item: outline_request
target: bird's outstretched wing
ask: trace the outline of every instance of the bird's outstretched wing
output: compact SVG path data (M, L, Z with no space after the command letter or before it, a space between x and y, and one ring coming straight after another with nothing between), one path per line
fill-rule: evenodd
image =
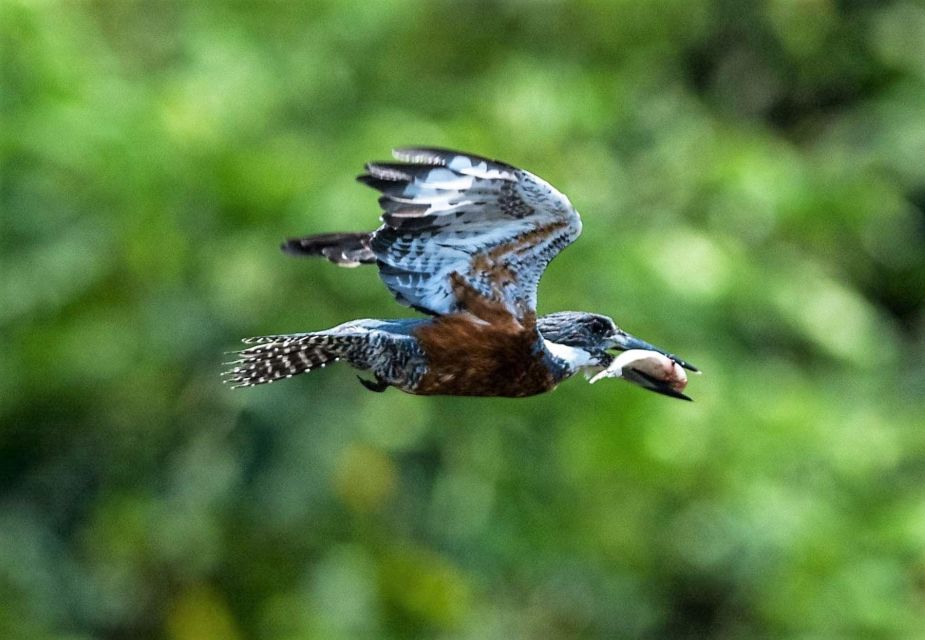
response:
M528 172L494 160L459 152L430 148L402 148L392 152L400 163L369 163L359 181L380 191L383 225L371 235L369 247L377 260L381 278L400 302L428 313L441 315L464 310L473 294L503 305L516 319L535 312L537 285L548 263L581 233L580 217L567 198L545 181Z

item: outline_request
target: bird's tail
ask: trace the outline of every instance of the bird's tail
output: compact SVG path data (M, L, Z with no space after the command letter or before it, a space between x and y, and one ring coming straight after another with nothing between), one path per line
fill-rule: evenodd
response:
M370 247L371 233L329 233L288 239L281 245L281 249L287 254L297 256L318 256L323 257L340 266L349 267L355 267L361 264L372 264L376 263L376 257Z
M348 335L334 335L323 333L296 334L247 338L242 342L255 345L235 353L239 356L237 360L227 363L232 367L223 373L224 381L234 387L246 387L273 382L324 367L330 363L345 359L356 365L352 356L356 346L357 337Z

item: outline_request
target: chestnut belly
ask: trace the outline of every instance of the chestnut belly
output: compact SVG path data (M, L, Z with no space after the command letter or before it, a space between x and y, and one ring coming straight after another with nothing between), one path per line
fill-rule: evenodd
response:
M430 368L415 388L407 391L414 394L429 395L483 396L508 397L523 397L543 393L556 387L558 382L542 363L535 360L517 363L503 362L487 363L483 361L471 362L461 360L449 366Z
M552 389L560 382L548 366L548 356L542 345L542 340L534 327L511 323L490 324L476 321L464 313L439 318L415 332L425 356L426 372L418 384L408 392L416 394L520 397L538 394Z

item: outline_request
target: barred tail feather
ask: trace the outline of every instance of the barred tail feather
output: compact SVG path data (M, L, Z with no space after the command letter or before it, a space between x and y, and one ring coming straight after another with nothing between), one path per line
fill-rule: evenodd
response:
M238 352L238 359L228 364L232 367L224 373L225 382L235 387L247 387L271 382L323 367L333 362L342 361L356 369L372 372L379 384L387 383L400 388L413 388L423 374L424 355L412 331L424 321L410 319L389 321L367 319L354 321L325 330L305 333L248 338L243 341L251 346Z
M239 359L229 363L233 367L223 373L224 381L234 387L247 387L272 382L323 367L346 356L336 341L332 341L333 336L321 334L297 334L293 335L269 336L245 339L244 343L257 343L256 345L238 352Z
M295 256L316 256L323 257L340 266L349 267L355 267L361 264L371 264L376 262L376 258L370 247L371 233L329 233L288 239L281 245L281 249L287 254Z

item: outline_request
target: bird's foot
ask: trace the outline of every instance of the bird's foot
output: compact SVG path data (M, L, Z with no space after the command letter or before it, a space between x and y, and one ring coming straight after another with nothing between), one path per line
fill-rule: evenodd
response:
M374 392L381 393L385 391L390 386L388 381L384 380L377 375L375 381L368 380L358 376L356 377L362 385L369 390Z

